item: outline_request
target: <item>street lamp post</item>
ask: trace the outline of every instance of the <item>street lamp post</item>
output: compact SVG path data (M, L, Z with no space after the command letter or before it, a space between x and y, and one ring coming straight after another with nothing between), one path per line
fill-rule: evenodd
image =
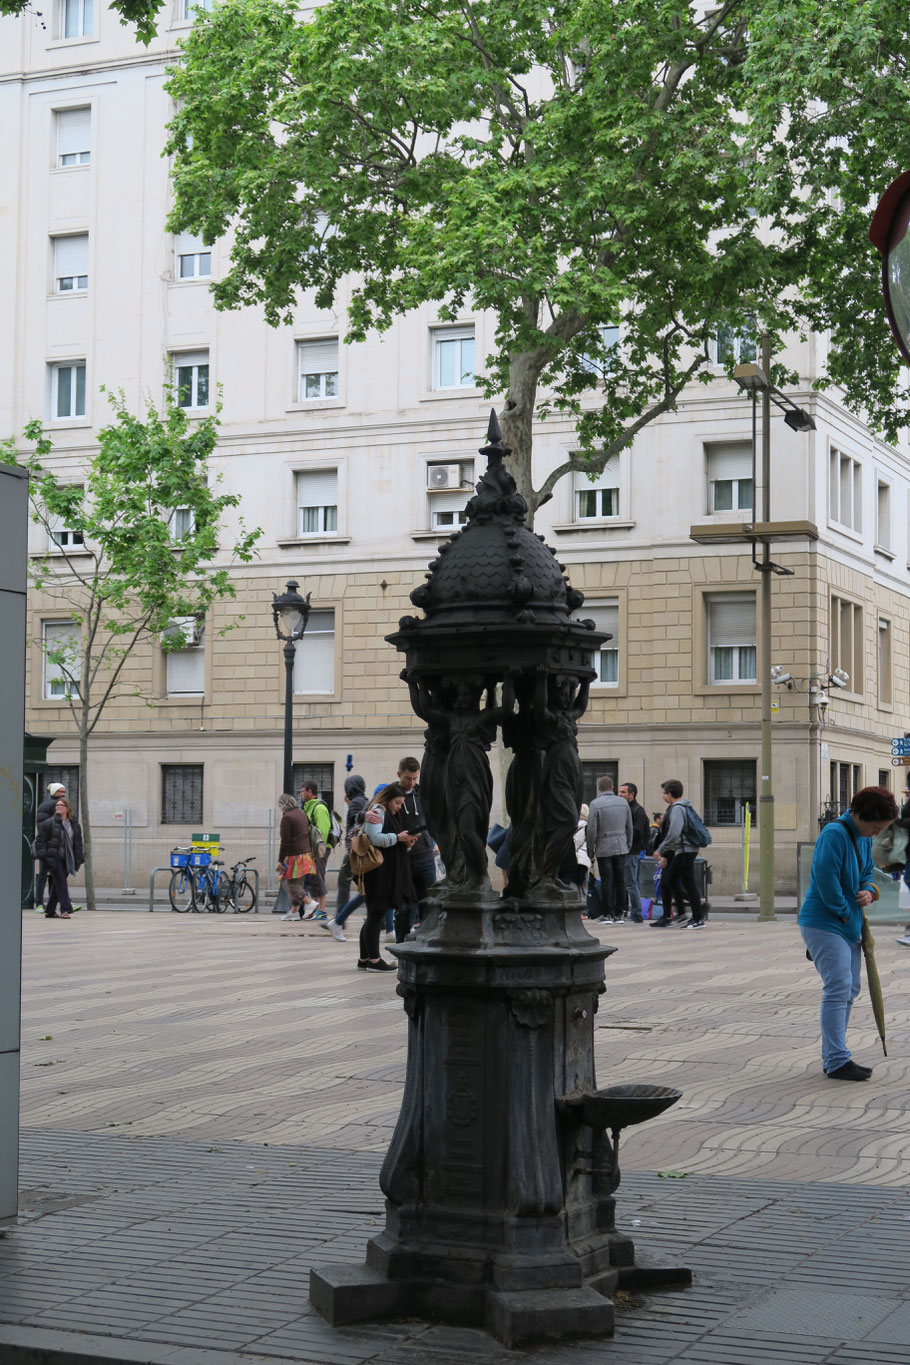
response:
M742 364L733 370L734 381L753 396L753 563L760 576L760 625L762 645L760 653L761 685L761 762L759 808L759 843L760 898L759 921L775 921L774 894L775 869L774 852L775 819L773 787L771 709L772 695L771 650L771 578L773 574L790 575L792 571L772 562L770 530L760 536L761 558L756 558L755 475L756 456L755 425L755 394L762 393L761 487L760 526L769 529L771 524L770 479L771 465L770 418L772 401L785 412L785 422L794 432L814 430L815 424L811 417L771 384L771 339L766 333L762 338L762 365Z
M272 611L277 637L284 642L285 686L283 785L282 790L286 793L291 793L293 784L293 673L297 642L303 638L310 611L310 593L304 598L297 593L298 583L292 580L287 582L285 592L280 595L273 594Z

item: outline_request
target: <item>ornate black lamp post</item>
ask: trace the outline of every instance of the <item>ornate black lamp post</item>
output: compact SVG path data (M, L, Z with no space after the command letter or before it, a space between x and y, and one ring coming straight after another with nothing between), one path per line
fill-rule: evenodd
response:
M273 594L272 612L278 638L284 642L285 690L283 792L292 794L293 778L293 737L292 730L293 708L293 671L297 642L303 638L310 611L310 593L304 598L297 593L298 583L292 580L287 583L285 592L280 595Z
M611 1334L615 1315L609 1295L616 1287L689 1280L689 1271L638 1271L631 1241L615 1230L619 1129L657 1114L680 1097L667 1087L624 1086L595 1090L592 1024L604 983L604 959L614 951L589 935L582 924L577 896L556 875L576 827L583 784L575 734L594 676L592 653L606 638L591 622L572 619L584 599L567 581L553 551L523 523L527 508L502 460L508 453L493 413L485 449L488 465L467 508L469 522L444 545L411 600L425 615L404 617L390 641L404 654L413 708L428 726L420 786L428 825L438 841L447 874L424 902L422 924L399 949L399 991L409 1018L408 1064L401 1115L379 1179L388 1204L385 1230L368 1242L366 1265L328 1267L311 1273L310 1300L332 1324L414 1314L486 1328L510 1347L551 1338ZM493 788L488 753L499 725L513 754L505 794L513 829L508 888L501 898L489 886L486 847Z

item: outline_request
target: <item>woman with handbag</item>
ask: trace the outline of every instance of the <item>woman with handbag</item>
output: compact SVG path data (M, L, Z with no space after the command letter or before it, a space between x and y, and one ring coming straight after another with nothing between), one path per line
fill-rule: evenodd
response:
M407 853L418 837L408 833L400 814L406 794L398 782L392 782L376 795L370 805L382 815L381 823L364 822L363 831L370 845L381 852L381 863L363 875L363 890L366 900L366 915L360 934L360 955L357 966L360 970L395 971L394 965L381 958L379 949L380 937L387 911L416 899Z
M278 868L279 879L283 880L291 905L289 912L283 916L284 920L293 921L303 918L301 907L305 901L309 901L305 887L305 877L315 872L315 863L311 854L308 818L293 795L281 794L277 804L280 814Z

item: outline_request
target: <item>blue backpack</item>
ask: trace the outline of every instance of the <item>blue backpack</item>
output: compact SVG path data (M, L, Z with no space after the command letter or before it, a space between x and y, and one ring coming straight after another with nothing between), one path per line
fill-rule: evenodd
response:
M693 843L699 848L704 848L712 844L711 835L698 814L692 806L684 806L684 819L683 836L689 843Z

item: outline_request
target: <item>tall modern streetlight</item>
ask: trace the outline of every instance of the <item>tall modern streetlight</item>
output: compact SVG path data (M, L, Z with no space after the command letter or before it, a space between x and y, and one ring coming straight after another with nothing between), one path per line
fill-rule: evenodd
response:
M297 591L298 583L292 580L286 583L286 591L279 595L273 594L272 612L278 638L284 642L285 690L283 791L291 794L293 783L293 672L297 642L303 638L310 612L310 593L304 599Z
M760 575L760 614L762 647L760 653L761 681L761 776L759 804L760 858L760 921L775 920L774 885L775 878L774 845L775 828L773 787L771 709L772 696L771 645L771 575L791 575L793 571L773 562L770 555L771 529L770 477L770 419L772 402L784 411L786 424L797 433L815 430L814 420L770 383L771 360L770 339L766 334L762 339L762 363L736 366L732 378L753 397L752 453L753 463L753 520L751 535L753 564ZM757 451L756 438L756 396L759 391L762 397L761 450L761 523L756 526L755 503ZM760 542L762 555L757 558L756 549Z

